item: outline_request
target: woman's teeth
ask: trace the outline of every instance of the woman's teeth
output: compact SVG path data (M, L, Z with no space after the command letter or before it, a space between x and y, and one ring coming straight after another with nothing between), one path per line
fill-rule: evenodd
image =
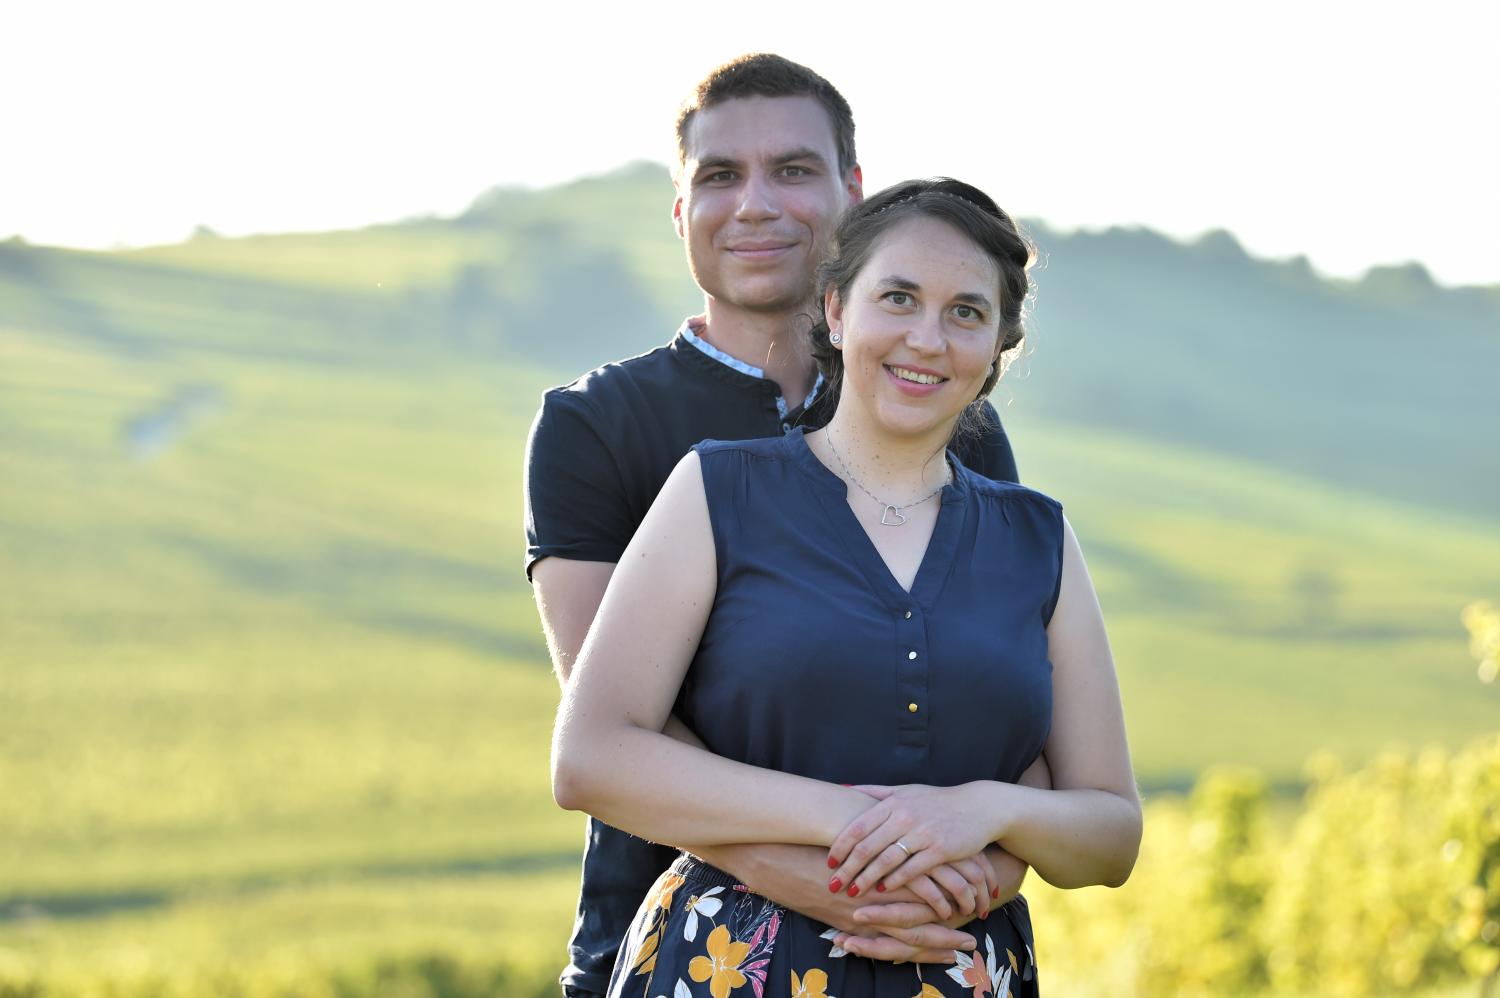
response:
M891 366L887 368L898 378L920 384L937 384L947 379L939 376L919 373L900 367Z

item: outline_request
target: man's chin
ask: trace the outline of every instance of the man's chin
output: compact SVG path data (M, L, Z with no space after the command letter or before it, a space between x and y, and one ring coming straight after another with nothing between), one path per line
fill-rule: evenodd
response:
M769 313L780 313L806 310L811 307L814 295L811 287L795 289L780 287L776 288L737 288L726 294L714 296L717 300L748 312Z

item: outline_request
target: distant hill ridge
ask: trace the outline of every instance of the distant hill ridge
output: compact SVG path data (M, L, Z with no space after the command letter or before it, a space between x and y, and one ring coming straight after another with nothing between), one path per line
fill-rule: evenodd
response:
M1443 288L1418 264L1373 268L1357 282L1321 277L1304 259L1256 260L1223 230L1183 243L1144 229L1063 232L1031 222L1041 256L1026 354L995 395L1025 461L1024 430L1032 422L1103 427L1165 442L1212 449L1382 495L1500 522L1500 460L1493 442L1500 419L1500 286ZM94 254L0 243L0 322L83 336L102 348L141 351L216 348L288 354L311 362L383 362L397 348L464 363L516 358L557 371L558 380L665 341L683 316L702 307L669 220L670 179L660 165L636 162L611 173L541 190L492 188L457 217L419 219L344 232L227 238L205 234L178 245Z

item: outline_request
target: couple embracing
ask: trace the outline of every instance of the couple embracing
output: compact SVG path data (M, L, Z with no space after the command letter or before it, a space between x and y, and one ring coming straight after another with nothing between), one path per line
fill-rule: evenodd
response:
M756 54L715 69L680 111L673 216L706 306L665 347L594 371L546 394L529 442L526 486L527 566L564 693L555 734L552 787L560 805L592 814L565 995L930 997L1036 994L1036 954L1021 882L1028 868L1060 887L1123 883L1137 856L1141 826L1117 683L1097 600L1074 535L1057 501L1018 485L1010 446L987 397L1020 345L1032 250L1010 217L979 189L954 180L910 181L864 199L849 105L824 78L781 57Z

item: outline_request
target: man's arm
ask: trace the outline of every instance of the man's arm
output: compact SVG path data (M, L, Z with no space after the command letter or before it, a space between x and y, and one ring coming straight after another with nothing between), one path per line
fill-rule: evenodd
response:
M565 687L573 668L574 663L615 569L615 562L577 561L549 556L535 563L531 571L534 594L553 666L560 684Z

